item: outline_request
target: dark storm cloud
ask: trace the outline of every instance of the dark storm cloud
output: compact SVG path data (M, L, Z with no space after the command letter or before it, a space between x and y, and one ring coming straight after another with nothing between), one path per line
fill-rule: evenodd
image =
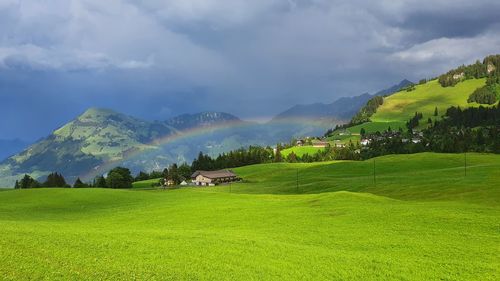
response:
M90 106L108 107L144 118L164 119L179 113L213 110L225 111L247 118L268 117L296 103L330 102L341 96L372 92L406 78L414 80L435 75L456 65L471 62L486 55L500 52L500 24L496 11L500 10L499 1L401 1L253 0L153 0L137 2L128 0L32 1L0 0L0 110L5 118L0 123L0 138L22 137L30 139L41 136L70 119Z

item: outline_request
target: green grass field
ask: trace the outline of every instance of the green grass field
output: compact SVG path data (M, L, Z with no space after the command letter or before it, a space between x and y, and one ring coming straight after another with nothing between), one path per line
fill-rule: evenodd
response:
M154 183L155 184L158 184L160 179L149 179L151 180L138 181L133 183L133 188L142 188L144 189L153 188Z
M375 159L376 185L373 178L373 160L362 162L345 161L325 163L256 165L234 169L245 179L243 183L211 188L191 188L172 190L45 189L0 191L0 275L3 280L301 280L500 280L500 155L467 154L468 176L464 176L464 155L423 153L414 155L385 156ZM295 183L298 170L299 186Z
M479 104L473 103L467 103L468 96L476 89L485 85L485 79L471 79L459 83L453 87L442 87L437 80L433 80L421 85L416 85L415 90L408 92L404 90L388 97L384 98L384 104L379 107L374 115L370 118L372 122L370 122L349 128L352 133L359 133L360 128L365 128L366 132L384 131L390 126L393 130L399 127L406 128L405 124L410 118L414 116L415 112L419 112L423 114L423 118L420 122L425 124L428 118L435 120L445 113L448 108L452 106L459 106L463 108L474 106L479 106ZM438 117L434 117L434 111L437 106L438 110Z
M392 130L397 130L401 128L406 130L406 122L395 121L391 121L389 122L369 122L351 127L350 126L347 130L350 132L354 134L359 134L361 130L361 128L365 128L365 132L375 132L377 131L382 132L386 130L388 130L389 126Z
M294 152L297 156L301 157L305 154L313 155L317 153L319 151L324 150L324 148L320 148L306 145L307 146L296 146L282 150L281 153L284 156L282 157L287 157L290 153Z

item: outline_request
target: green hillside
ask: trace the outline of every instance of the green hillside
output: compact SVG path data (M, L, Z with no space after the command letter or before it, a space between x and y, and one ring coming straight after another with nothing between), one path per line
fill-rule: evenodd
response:
M159 178L157 179L151 179L147 180L139 181L133 183L133 188L152 188L154 184L155 185L157 185L159 183L160 179Z
M463 81L452 87L442 87L437 80L433 80L421 85L416 85L415 90L408 92L404 90L390 96L384 98L384 103L378 108L376 113L370 117L371 122L359 125L349 128L349 131L357 134L362 127L368 132L382 131L390 127L393 129L402 128L406 128L405 123L417 112L423 113L423 124L429 118L434 120L445 113L446 109L452 106L470 107L471 106L479 106L479 104L473 103L468 103L467 99L474 90L485 85L486 79L472 79ZM438 116L434 117L434 113L436 106L438 109Z
M313 155L319 151L324 150L324 148L318 147L309 146L305 145L307 146L296 146L285 149L281 151L282 155L285 157L286 157L293 152L294 153L298 156L301 157L305 154Z
M469 169L465 178L463 166L464 155L423 153L415 155L385 156L376 159L376 185L373 181L373 161L258 165L235 169L246 181L242 183L212 188L188 188L168 191L158 190L57 189L16 190L0 192L0 272L3 280L133 279L142 280L498 280L500 272L499 244L500 192L498 187L500 155L467 154ZM299 189L296 185L297 170L299 174Z

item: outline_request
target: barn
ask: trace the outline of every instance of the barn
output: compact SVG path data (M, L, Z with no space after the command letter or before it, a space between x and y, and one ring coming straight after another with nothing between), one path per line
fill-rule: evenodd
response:
M240 180L237 174L229 170L207 171L200 170L193 173L191 177L192 181L195 185L202 186L212 186L217 184L226 183L232 182Z

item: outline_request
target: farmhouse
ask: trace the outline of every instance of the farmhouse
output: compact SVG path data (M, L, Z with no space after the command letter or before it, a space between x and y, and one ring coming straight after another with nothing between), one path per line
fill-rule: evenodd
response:
M236 174L229 170L220 170L218 171L197 171L193 173L191 177L194 184L200 186L211 186L222 183L232 182L240 180L240 179Z

